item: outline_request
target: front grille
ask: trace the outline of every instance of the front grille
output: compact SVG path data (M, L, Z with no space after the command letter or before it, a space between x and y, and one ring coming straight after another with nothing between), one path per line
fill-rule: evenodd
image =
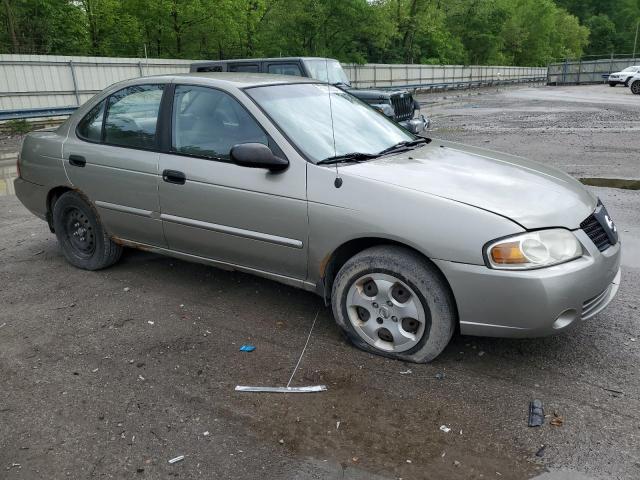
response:
M596 218L594 214L592 214L580 224L580 228L584 231L600 251L604 251L612 245L606 232L600 223Z
M391 96L391 102L394 109L394 120L398 122L408 120L412 118L414 109L413 106L413 99L411 95L407 94L395 94Z

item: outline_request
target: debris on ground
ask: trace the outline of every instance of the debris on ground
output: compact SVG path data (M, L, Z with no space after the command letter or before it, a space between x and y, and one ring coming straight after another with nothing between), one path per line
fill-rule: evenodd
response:
M437 374L436 372L435 378L438 380L443 380L445 377L445 373L443 372L438 372Z
M124 286L123 291L126 292L130 291L130 287L125 287Z
M179 455L181 456L178 456L169 460L168 461L169 464L174 464L182 461L186 458L185 457L184 455Z
M235 391L244 392L254 392L277 393L306 393L326 391L327 389L326 385L307 386L301 387L270 387L248 386L241 386L239 385L235 387Z
M563 417L558 414L558 413L554 411L553 414L553 418L550 422L550 424L554 426L558 426L558 427L563 425L564 421Z
M543 457L545 449L546 449L546 445L542 445L537 451L535 455L535 456L539 457Z
M247 345L242 345L239 350L243 352L251 352L255 350L256 348L255 346L246 344Z
M453 464L455 467L459 467L461 464L462 463L456 460L454 460Z
M537 399L535 399L530 402L529 409L529 416L528 423L529 427L533 427L542 426L544 422L544 411L542 401Z
M279 444L281 444L281 445L285 443L284 440L285 439L279 439Z
M480 351L478 354L478 356L482 356L486 353L484 351Z
M405 375L412 374L412 370L410 369L405 370L407 371L403 371L399 372L401 375Z
M338 430L340 426L341 422L339 421L337 421L336 424L336 430Z
M624 392L620 390L608 388L602 387L603 389L604 390L608 392L621 395L625 393Z
M210 434L210 432L209 431L205 431L204 433L203 431L203 436L209 436Z
M2 328L8 324L5 322L1 325L0 324L0 328Z
M150 320L146 322L150 325L154 325L154 321L150 321Z
M441 425L439 429L443 432L445 433L449 433L451 430L451 428L446 426L447 425Z

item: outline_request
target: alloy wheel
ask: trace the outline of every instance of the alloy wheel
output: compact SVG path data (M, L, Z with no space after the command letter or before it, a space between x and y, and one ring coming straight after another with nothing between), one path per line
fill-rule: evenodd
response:
M427 319L427 315L421 301L412 288L399 279L392 275L380 273L370 273L359 278L351 285L346 298L346 305L348 317L353 327L361 338L370 345L383 351L390 352L401 352L409 350L417 345L425 334Z

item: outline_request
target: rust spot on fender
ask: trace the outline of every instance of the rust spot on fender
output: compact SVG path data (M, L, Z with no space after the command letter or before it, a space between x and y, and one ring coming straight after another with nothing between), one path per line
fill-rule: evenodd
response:
M319 273L321 278L324 277L325 272L328 264L331 258L331 252L324 257L320 263L319 268Z

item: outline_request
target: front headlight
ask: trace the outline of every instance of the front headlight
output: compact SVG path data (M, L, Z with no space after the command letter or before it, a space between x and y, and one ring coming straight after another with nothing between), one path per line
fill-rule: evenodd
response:
M374 104L371 106L388 117L393 117L394 115L394 110L392 106L388 104Z
M539 268L554 265L572 260L583 255L582 246L573 233L565 229L557 228L552 229L529 232L498 240L491 243L485 248L485 257L490 267L496 269L521 270Z

